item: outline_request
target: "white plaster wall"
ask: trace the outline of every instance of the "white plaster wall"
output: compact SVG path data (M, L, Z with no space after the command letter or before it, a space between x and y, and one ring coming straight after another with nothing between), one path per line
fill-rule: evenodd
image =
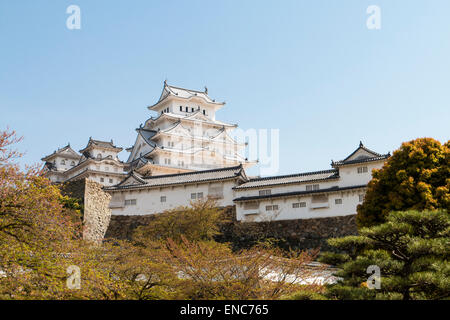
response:
M79 160L74 159L65 157L63 156L58 156L54 158L55 164L58 171L66 171L74 167L74 165L70 165L72 164L72 161L75 165L76 166L77 165ZM60 163L64 160L65 162L65 164Z
M199 101L193 101L177 100L173 100L168 104L170 111L170 112L187 116L193 113L191 108L194 108L194 113L200 106L200 109L203 115L203 110L206 110L206 116L211 119L215 120L215 111L213 107L209 106L206 104ZM185 112L187 106L189 111L190 112ZM180 106L182 106L182 111L180 111Z
M112 193L114 202L115 196L117 200L117 194L123 195L123 200L127 200L136 199L136 205L129 205L122 208L112 208L112 215L145 215L158 213L181 206L189 206L191 199L191 193L196 193L203 192L203 196L205 199L208 195L208 189L209 183L200 183L198 184L182 185L178 186L159 188L155 188L143 190L126 190ZM234 194L232 187L236 185L234 181L223 181L225 182L216 182L212 185L217 185L223 183L223 199L218 199L217 202L218 206L226 206L233 205ZM160 196L166 196L166 202L161 202Z
M359 203L359 194L364 194L364 190L354 190L346 192L332 193L328 195L328 208L311 209L311 202L312 196L296 197L260 201L259 205L259 209L255 209L245 210L243 202L236 204L236 210L237 220L256 221L286 220L331 217L356 214L356 208ZM297 202L306 202L306 207L297 208L293 208L292 204ZM278 211L266 211L266 205L278 205ZM335 199L342 199L342 204L335 204ZM251 215L247 216L246 214L252 214L255 213L259 215Z
M369 162L351 165L347 165L339 168L340 177L339 184L340 187L344 187L351 186L367 184L372 178L372 169L380 169L384 165L384 161ZM364 166L368 167L368 173L363 173L357 174L357 167L364 167Z

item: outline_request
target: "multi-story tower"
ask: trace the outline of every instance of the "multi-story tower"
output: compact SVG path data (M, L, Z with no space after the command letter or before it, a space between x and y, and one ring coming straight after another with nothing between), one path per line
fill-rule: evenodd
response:
M82 156L72 149L69 142L68 145L55 151L51 154L40 159L45 162L44 168L45 176L55 183L66 181L65 172L77 166Z
M246 167L255 163L248 161L239 154L245 146L245 143L239 143L230 136L230 131L236 128L237 124L229 124L216 120L216 112L224 106L225 102L217 102L209 97L207 88L203 91L190 90L168 85L165 80L162 93L157 103L147 108L157 113L157 117L152 117L137 129L137 136L134 146L126 150L131 153L127 162L129 170L136 170L140 173L147 175L156 175L178 173L235 166L241 164Z
M56 151L52 154L41 159L45 162L45 176L49 178L53 183L58 183L85 178L98 182L106 186L114 185L120 182L126 175L124 171L124 163L118 159L118 153L122 151L122 148L115 146L112 141L101 141L90 138L87 145L84 149L80 150L81 155L74 151L69 145Z

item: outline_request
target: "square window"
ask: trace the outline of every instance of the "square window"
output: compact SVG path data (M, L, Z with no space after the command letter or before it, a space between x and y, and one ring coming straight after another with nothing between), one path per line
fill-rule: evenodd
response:
M109 183L113 183L113 179L109 179Z
M319 186L320 185L317 184L313 185L313 190L319 190Z
M299 208L300 203L293 203L292 206L294 208Z
M359 202L363 202L364 200L364 194L359 194Z
M191 193L191 199L196 199L197 194L195 193Z
M357 170L358 174L365 173L369 172L368 171L368 167L366 166L364 167L358 167Z
M199 199L203 198L203 192L199 192L201 193L197 193L197 198Z
M104 178L100 178L100 182L104 182Z
M306 202L300 202L300 207L306 207Z
M125 206L134 205L136 205L136 199L129 199L125 200Z
M278 210L278 205L273 205L273 210Z
M306 191L312 191L313 187L312 185L306 185Z
M267 205L269 206L266 206L266 211L272 211L273 207L271 205Z
M340 197L339 199L335 199L335 204L342 204L342 200Z
M166 202L166 196L161 196L160 198L160 202Z

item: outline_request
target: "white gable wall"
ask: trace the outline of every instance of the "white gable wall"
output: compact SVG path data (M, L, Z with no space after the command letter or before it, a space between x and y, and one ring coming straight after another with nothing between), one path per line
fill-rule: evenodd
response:
M379 161L375 161L355 164L350 165L346 165L339 167L339 172L340 176L339 185L341 187L353 186L367 184L372 178L372 169L380 169L384 163L384 159ZM358 167L366 167L368 168L367 172L363 173L358 173Z

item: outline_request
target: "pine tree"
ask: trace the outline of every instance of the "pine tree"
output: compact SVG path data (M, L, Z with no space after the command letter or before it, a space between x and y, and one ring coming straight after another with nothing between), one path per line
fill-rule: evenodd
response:
M336 284L328 286L328 294L331 298L344 299L448 299L450 295L450 267L448 260L450 249L450 217L446 210L420 211L411 210L400 212L390 212L385 223L373 227L360 229L360 236L351 236L329 240L329 244L339 249L342 253L324 253L319 261L338 266L340 270L335 275L341 278ZM373 265L379 267L380 273L380 289L371 289L371 282L367 279L372 275L367 273L368 267Z

